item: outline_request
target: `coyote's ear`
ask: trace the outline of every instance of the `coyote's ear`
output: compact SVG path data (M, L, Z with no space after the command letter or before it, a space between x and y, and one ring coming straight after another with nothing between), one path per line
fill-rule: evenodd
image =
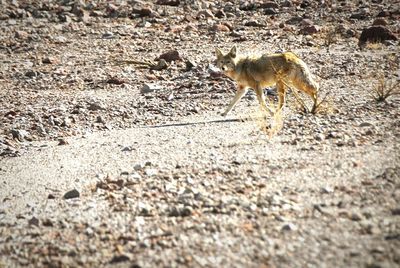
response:
M215 52L216 50L216 54L218 58L222 58L223 56L223 55L220 49L216 48Z
M232 58L235 58L236 56L236 50L237 52L236 46L233 46L230 51L229 53Z

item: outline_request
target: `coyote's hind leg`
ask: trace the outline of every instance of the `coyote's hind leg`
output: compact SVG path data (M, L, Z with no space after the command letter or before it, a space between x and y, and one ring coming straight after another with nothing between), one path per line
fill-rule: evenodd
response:
M278 94L278 110L281 110L283 106L285 103L285 97L286 93L285 84L283 81L278 81L276 85Z
M257 85L257 88L256 86L255 90L257 97L259 103L262 109L269 113L271 115L275 114L274 113L266 104L266 102L264 92L261 86Z

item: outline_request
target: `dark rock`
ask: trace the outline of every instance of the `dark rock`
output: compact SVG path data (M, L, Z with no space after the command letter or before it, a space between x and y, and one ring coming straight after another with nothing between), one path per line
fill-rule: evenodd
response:
M64 195L64 199L68 199L79 198L80 196L79 190L78 192L76 189L72 189L74 190L71 190L65 193Z
M301 9L302 7L303 9L311 6L311 2L307 0L304 0L300 5Z
M31 78L35 77L39 75L39 72L37 72L33 70L28 70L25 74L25 76Z
M399 39L387 28L383 26L372 26L368 28L366 28L363 30L359 39L358 46L361 48L366 45L367 42L378 42L382 43L386 40L393 40L395 41Z
M363 12L359 12L361 13L356 13L351 15L350 18L350 19L363 20L367 19L369 16L369 15Z
M399 216L400 214L400 207L396 208L391 210L392 215L394 215Z
M299 228L297 226L292 223L288 223L284 224L281 228L281 231L295 231Z
M36 217L32 217L29 221L28 219L28 224L31 225L38 226L39 225L39 221Z
M154 12L151 8L147 7L143 7L145 8L135 9L135 7L132 11L132 13L137 14L142 17L150 16L154 14Z
M116 77L112 77L110 78L105 82L109 84L121 85L127 82L123 79L121 79Z
M357 33L356 32L355 30L351 29L347 29L344 35L344 36L349 38L350 37L355 37Z
M286 21L285 23L290 25L294 25L298 24L303 21L303 18L298 16L295 16L291 18Z
M279 8L279 5L276 3L272 1L268 1L266 2L260 3L260 8L271 9L275 9Z
M257 6L255 3L247 2L247 1L245 2L239 6L239 9L243 11L249 11L254 10L258 7Z
M103 110L104 110L104 108L101 104L97 102L92 102L94 103L90 103L88 107L88 110L92 111Z
M96 121L97 123L101 123L105 124L106 122L100 114L98 117L97 115Z
M65 145L69 144L65 139L61 138L59 139L58 140L58 145Z
M267 8L264 10L264 14L267 15L274 15L278 14L278 11L276 9L272 8Z
M113 33L111 32L105 32L102 36L103 39L113 39L115 37Z
M215 17L220 18L225 18L226 16L225 12L221 9L219 10L215 13Z
M113 263L118 263L130 261L130 258L128 256L124 255L116 255L118 256L114 256L110 261L110 263L115 264Z
M120 14L119 10L118 12L118 7L111 3L110 2L107 6L106 11L107 17L114 18L118 17Z
M388 22L383 18L379 18L375 19L372 25L375 26L379 25L383 26L387 26L388 24Z
M186 217L192 215L192 209L189 207L180 208L178 207L173 207L169 212L168 216L173 217Z
M377 17L387 17L391 16L391 13L388 11L382 11L378 13Z
M42 223L43 226L48 227L53 227L54 225L50 219L45 219Z
M251 20L246 22L245 23L244 25L246 26L253 27L265 27L266 25L262 23L260 23L256 20Z
M301 33L307 35L311 35L319 32L319 27L315 25L310 25L312 26L306 26L301 29Z
M57 59L53 57L44 57L46 58L42 59L42 63L47 64L53 64L57 62Z
M190 60L186 60L185 63L185 71L189 71L193 68L196 67L196 63Z
M181 60L181 58L178 51L176 50L172 50L168 51L159 56L158 60L159 59L163 59L167 62L177 61Z
M161 5L175 6L179 6L180 2L180 0L157 0L156 3L156 4Z

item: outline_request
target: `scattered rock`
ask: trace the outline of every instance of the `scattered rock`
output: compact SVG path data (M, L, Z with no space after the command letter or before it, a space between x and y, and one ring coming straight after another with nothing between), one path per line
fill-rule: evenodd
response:
M266 27L266 24L261 23L256 20L252 20L245 22L244 26L245 24L245 26L254 27Z
M127 262L131 260L130 259L127 255L117 255L113 257L110 261L111 264L119 263L123 262Z
M287 223L285 224L281 227L281 231L294 231L298 230L298 228L295 224L291 223Z
M221 9L219 10L215 13L215 17L220 18L225 18L226 17L226 13Z
M32 217L28 222L29 225L39 226L39 219L35 218L37 217Z
M391 210L392 215L399 216L400 214L400 207L396 208L395 208Z
M53 38L53 41L57 44L63 44L67 42L67 38L63 36L57 36Z
M196 67L197 66L195 62L190 60L186 60L185 63L185 71L190 71L191 69Z
M102 116L100 114L98 117L97 115L96 122L99 123L105 124L106 122Z
M372 25L375 26L379 26L377 25L383 26L387 26L388 24L388 22L383 18L378 18L376 19L375 19Z
M157 84L153 83L145 83L142 88L141 91L142 95L143 94L151 93L155 91L161 90L161 86Z
M303 21L303 18L298 16L295 16L291 18L286 21L285 24L294 25L298 24Z
M97 102L94 102L90 103L87 109L91 111L105 110L105 109L101 103Z
M16 129L12 129L11 132L13 139L15 139L21 142L22 142L26 139L29 139L29 133L25 130Z
M326 194L333 193L334 191L334 189L333 188L329 186L326 186L321 188L321 192Z
M172 207L168 215L168 216L173 217L187 217L192 215L192 209L189 207L182 207L184 208L178 207Z
M387 40L392 40L396 41L397 37L387 28L379 25L380 26L372 26L363 30L359 39L358 46L361 48L365 46L367 42L378 42L382 43Z
M15 36L16 38L24 40L28 39L29 35L27 32L23 31L16 31Z
M59 138L61 139L58 139L58 145L65 145L69 144L67 140L63 138Z
M57 59L54 57L46 57L42 59L42 63L47 64L52 64L57 63Z
M262 1L264 2L260 3L260 8L271 9L278 9L279 7L279 6L276 2L272 1Z
M378 13L377 17L390 17L391 15L392 14L388 11L382 11Z
M157 65L151 67L152 70L156 70L158 71L163 70L168 68L168 64L167 64L166 60L163 59L159 59L157 63Z
M80 194L78 190L74 189L72 190L71 190L65 193L63 197L65 198L63 199L68 199L79 198L80 196Z
M214 16L211 12L210 10L202 10L198 12L196 16L197 19L212 18L214 18ZM221 16L221 14L218 15ZM225 14L224 12L223 14Z
M156 3L156 4L161 5L175 6L179 6L180 4L180 0L157 0Z
M319 32L319 27L315 25L309 25L311 26L306 26L302 28L300 32L303 34L310 35L314 34Z
M36 71L32 70L30 70L26 72L25 75L27 77L31 78L39 76L40 73Z
M371 127L374 125L371 123L367 122L363 122L358 126L361 127Z
M127 82L123 79L121 79L116 77L112 77L110 78L105 82L109 84L121 85Z
M132 11L133 14L137 14L142 17L150 16L154 15L154 11L151 8L147 7L143 7L145 8L137 9L134 8Z
M42 221L42 225L46 227L54 227L54 226L53 222L49 219L46 219Z
M111 32L105 32L104 34L103 32L102 38L105 39L113 39L115 37L113 33Z
M362 215L360 213L354 212L350 214L350 219L354 221L361 221L362 219Z
M177 61L181 60L181 58L178 51L176 50L171 50L162 54L157 58L159 59L163 59L167 62Z
M216 32L229 32L230 30L226 25L222 24L215 24L211 27L211 31Z
M264 14L267 15L275 15L279 13L276 9L272 8L267 8L264 10Z

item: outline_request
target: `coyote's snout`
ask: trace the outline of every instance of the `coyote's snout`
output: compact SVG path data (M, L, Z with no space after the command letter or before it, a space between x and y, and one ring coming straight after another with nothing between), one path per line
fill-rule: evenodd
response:
M285 92L286 86L292 86L308 94L313 99L315 107L317 100L318 84L312 79L310 71L306 64L293 53L289 52L278 54L255 56L238 57L236 51L236 47L233 47L228 54L223 54L218 48L216 49L217 59L217 66L229 77L237 82L238 88L235 96L223 114L227 115L234 107L247 91L249 87L255 91L259 102L262 108L271 113L271 111L266 104L263 88L276 84L278 93L279 102L278 109L281 109L285 101Z

